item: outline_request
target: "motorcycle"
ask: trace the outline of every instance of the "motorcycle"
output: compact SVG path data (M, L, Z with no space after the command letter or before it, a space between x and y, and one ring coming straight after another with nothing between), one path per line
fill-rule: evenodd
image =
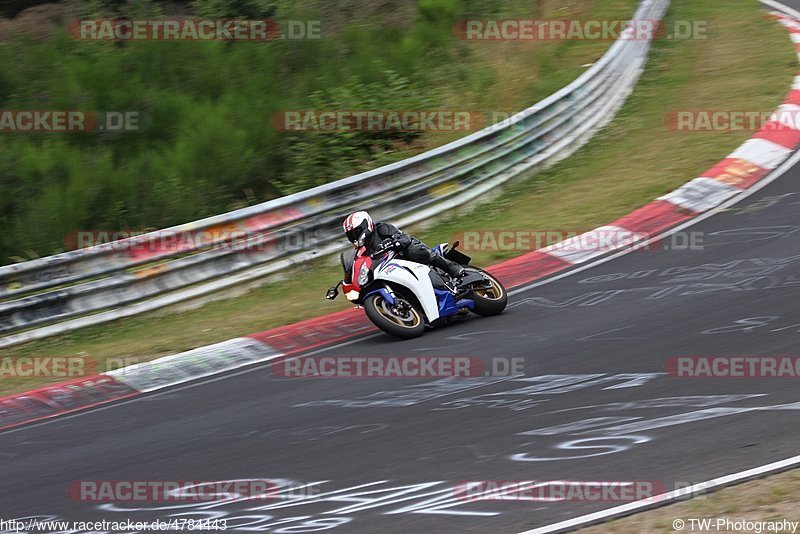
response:
M329 289L325 297L330 300L337 298L340 285L347 300L359 307L363 307L368 317L378 328L391 335L406 339L414 338L423 334L426 327L434 327L471 312L481 316L491 316L501 314L506 307L508 298L507 291L496 278L482 269L470 265L471 258L457 250L458 241L451 246L446 243L435 246L432 251L463 266L467 273L465 277L455 280L441 269L402 259L398 255L395 244L387 243L372 254L368 254L365 247L354 248L342 253L340 259L345 275L345 279Z

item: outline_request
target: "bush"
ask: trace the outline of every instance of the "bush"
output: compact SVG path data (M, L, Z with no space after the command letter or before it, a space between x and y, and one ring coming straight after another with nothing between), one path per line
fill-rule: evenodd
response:
M0 0L0 16L9 18L13 18L20 12L31 7L49 2L51 0Z
M425 52L433 45L420 46L421 37L454 17L453 0L426 0L420 4L419 20L411 29L389 26L378 32L354 23L321 41L250 43L138 42L134 43L78 42L61 35L47 42L16 41L0 47L0 101L6 109L81 109L107 111L140 111L147 119L147 128L138 133L7 134L0 146L0 222L5 230L0 237L0 261L7 263L12 256L45 255L62 250L64 234L77 229L153 228L174 225L324 183L410 154L419 134L404 132L307 133L290 135L276 131L269 123L274 113L289 109L430 109L440 103L430 75L443 59ZM251 0L197 0L192 4L203 16L261 18L272 9L290 9L287 4L277 8ZM143 0L121 6L114 0L88 0L82 5L87 16L122 10L125 15L160 12L161 5ZM405 40L413 55L401 54L395 43Z
M257 0L194 0L192 4L196 11L204 17L219 19L232 19L236 18L257 19L271 17L275 11L275 6L270 4L266 4Z

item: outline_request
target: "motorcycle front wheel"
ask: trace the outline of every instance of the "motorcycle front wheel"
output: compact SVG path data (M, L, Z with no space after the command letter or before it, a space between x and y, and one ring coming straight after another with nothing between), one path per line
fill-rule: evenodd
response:
M391 335L399 338L408 339L419 337L424 333L425 325L421 312L411 303L398 296L394 305L387 302L381 294L377 293L367 297L363 304L367 316L378 328Z

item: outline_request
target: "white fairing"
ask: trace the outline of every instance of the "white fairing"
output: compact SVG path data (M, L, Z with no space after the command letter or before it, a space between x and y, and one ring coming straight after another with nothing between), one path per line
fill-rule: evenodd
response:
M430 270L428 266L413 262L397 259L393 259L376 271L375 280L385 280L407 288L412 291L421 304L428 321L431 322L439 318L438 303L429 274ZM413 270L413 276L407 269Z

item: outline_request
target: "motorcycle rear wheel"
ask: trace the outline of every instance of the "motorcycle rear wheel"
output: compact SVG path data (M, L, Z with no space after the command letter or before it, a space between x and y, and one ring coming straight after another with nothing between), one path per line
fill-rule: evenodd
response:
M478 272L490 283L490 287L471 290L465 297L473 300L475 304L473 312L482 316L491 316L498 315L504 311L507 305L508 299L508 295L506 290L502 284L493 276L482 269L475 267L467 267L466 270L473 270Z

